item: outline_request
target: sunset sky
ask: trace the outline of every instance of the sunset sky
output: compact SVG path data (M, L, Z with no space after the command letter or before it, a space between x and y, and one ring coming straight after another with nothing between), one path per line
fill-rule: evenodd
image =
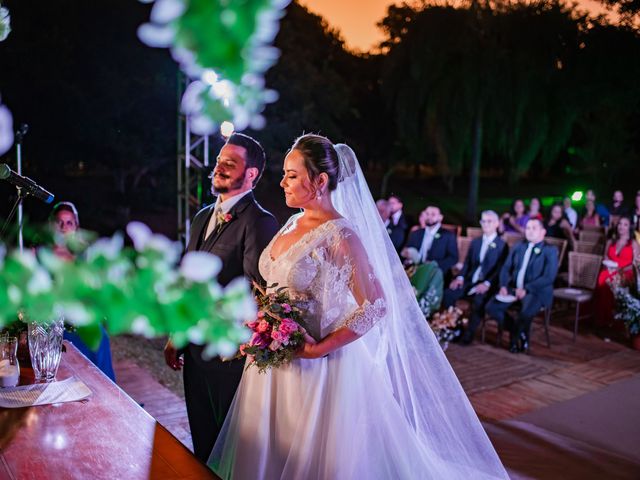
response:
M313 12L322 15L333 26L340 30L349 47L356 50L367 51L382 39L382 32L376 27L376 23L385 16L388 4L399 3L392 0L301 0L302 4L306 6ZM606 12L597 0L578 0L579 6L595 14Z

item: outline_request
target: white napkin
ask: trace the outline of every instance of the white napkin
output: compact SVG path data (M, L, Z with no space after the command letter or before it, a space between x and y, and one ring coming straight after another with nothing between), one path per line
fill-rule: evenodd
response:
M78 401L86 398L92 393L85 383L73 376L65 380L58 382L43 383L14 387L0 389L0 407L7 408L17 408L67 402Z

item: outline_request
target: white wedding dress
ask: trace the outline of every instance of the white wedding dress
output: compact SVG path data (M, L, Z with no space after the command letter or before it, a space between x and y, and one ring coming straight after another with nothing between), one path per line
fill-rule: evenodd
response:
M439 346L421 314L410 286L366 187L355 183L362 175L355 158L349 160L352 170L350 187L365 195L362 210L368 220L357 216L327 221L307 233L276 259L271 256L273 242L295 222L300 214L293 216L262 253L258 267L268 285L286 286L302 310L308 332L318 340L339 328L347 327L362 337L320 359L296 359L286 366L260 374L255 366L246 369L226 420L209 460L209 466L223 479L254 480L289 479L293 480L392 479L453 479L470 480L508 477ZM357 198L334 192L334 203L344 216L346 208L359 208ZM372 222L374 234L367 235L365 222Z

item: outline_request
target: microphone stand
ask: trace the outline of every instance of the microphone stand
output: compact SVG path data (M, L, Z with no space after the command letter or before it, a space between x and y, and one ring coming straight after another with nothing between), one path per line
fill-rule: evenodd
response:
M24 248L23 241L23 196L19 187L18 190L18 195L16 200L17 206L18 238L18 244L20 252L22 253ZM16 137L17 170L18 175L22 175L22 152L23 130L23 126L21 126Z
M19 214L19 242L20 252L23 252L22 225L20 213L21 213L22 205L23 200L26 196L20 187L16 187L17 192L17 196L13 204L9 214L5 220L2 227L0 231L0 240L4 235L6 230L15 215L17 210Z
M23 230L23 200L26 196L20 187L16 187L17 193L17 197L7 218L0 232L0 239L4 234L6 229L13 218L17 208L18 236L18 244L20 252L22 253L24 249ZM21 124L15 135L17 160L17 173L22 176L22 145L23 139L28 130L28 124Z

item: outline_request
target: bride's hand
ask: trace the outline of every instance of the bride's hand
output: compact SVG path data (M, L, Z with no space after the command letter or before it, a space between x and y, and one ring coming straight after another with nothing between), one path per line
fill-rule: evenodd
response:
M295 354L296 358L302 358L311 359L318 358L323 355L318 353L317 342L306 332L304 338L305 342L301 348Z

